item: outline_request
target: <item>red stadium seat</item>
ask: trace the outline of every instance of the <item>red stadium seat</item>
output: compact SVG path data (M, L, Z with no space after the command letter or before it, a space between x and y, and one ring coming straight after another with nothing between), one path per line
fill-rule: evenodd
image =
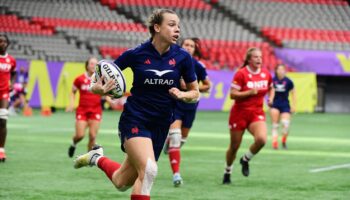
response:
M51 35L54 33L54 29L49 27L44 27L40 24L32 24L27 20L22 19L18 19L18 17L14 15L0 15L0 31L18 33L28 33L38 35Z

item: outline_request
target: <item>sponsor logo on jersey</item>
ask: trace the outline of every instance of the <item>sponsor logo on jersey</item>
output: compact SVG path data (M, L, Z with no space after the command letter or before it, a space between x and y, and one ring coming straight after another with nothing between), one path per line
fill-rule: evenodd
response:
M80 89L84 91L88 91L89 87L89 84L82 84L80 88Z
M286 90L285 85L283 84L275 84L276 88L275 86L275 91L278 92L285 92Z
M174 81L174 80L159 78L146 78L144 84L155 85L173 85ZM149 71L154 72L156 76L161 77L166 74L169 73L173 72L173 70L165 70L161 71L153 69L145 70L145 71Z
M160 76L158 77L162 77L165 73L166 74L174 71L172 70L165 70L161 71L152 69L148 70L145 71L151 71L155 73L155 75Z
M247 83L247 87L251 89L255 88L256 89L267 89L268 87L268 81L266 80L262 80L260 81L248 81Z
M5 71L9 71L11 69L11 65L7 63L0 63L0 70Z
M261 77L264 78L266 77L266 74L265 73L261 73Z

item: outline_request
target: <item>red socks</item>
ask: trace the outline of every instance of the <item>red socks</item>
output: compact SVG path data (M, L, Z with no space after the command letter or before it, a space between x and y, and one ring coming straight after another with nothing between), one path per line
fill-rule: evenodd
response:
M116 171L120 168L121 164L117 163L118 162L113 161L106 157L102 157L100 158L99 159L97 165L102 171L104 171L107 176L111 181L112 179L112 177L115 171Z
M173 173L174 174L179 172L180 168L181 155L180 154L180 148L170 148L168 152L169 154L169 158L171 166Z
M142 195L131 195L131 200L150 200L150 196Z

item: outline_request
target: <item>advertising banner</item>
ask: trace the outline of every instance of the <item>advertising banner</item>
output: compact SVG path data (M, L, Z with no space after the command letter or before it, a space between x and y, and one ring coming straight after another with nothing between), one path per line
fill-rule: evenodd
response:
M28 60L17 60L17 68L23 67L27 69L29 73L29 81L27 87L27 98L31 107L49 107L53 106L57 108L64 108L68 106L69 102L69 97L74 79L85 71L84 67L84 63L68 62L54 62L38 60L26 61ZM199 110L225 111L229 111L233 103L233 102L230 98L230 87L234 72L230 71L222 71L208 70L208 75L213 84L211 90L207 93L201 94L201 99L199 105ZM300 92L297 93L298 103L297 110L304 112L312 112L315 104L316 79L314 74L306 73L293 73L290 78L295 82L297 90L298 91L300 87ZM127 91L129 91L132 85L133 77L132 71L128 68L123 73L127 82ZM76 98L76 106L79 98Z
M350 52L323 51L310 50L290 49L282 48L284 49L275 48L275 52L277 57L281 59L282 61L295 69L300 72L312 72L318 75L323 75L346 76L350 76Z

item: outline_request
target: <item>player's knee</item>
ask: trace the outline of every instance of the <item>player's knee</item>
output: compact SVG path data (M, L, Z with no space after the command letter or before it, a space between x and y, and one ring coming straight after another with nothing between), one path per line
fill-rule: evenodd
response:
M154 181L157 175L158 171L158 167L155 161L154 161L149 158L148 157L147 163L144 170L143 174L139 174L139 179L142 180L142 186L141 191L142 195L149 195Z
M169 148L180 148L181 144L181 129L170 129L169 132Z
M2 126L6 125L6 122L8 118L9 113L7 109L2 109L4 108L0 109L0 118L1 122L0 122L1 124L0 125Z
M283 119L285 120L281 120L282 125L283 133L288 133L290 124L290 120L289 120Z
M125 192L126 191L133 186L127 186L123 184L117 182L115 185L116 189L121 192Z
M157 175L158 173L158 167L155 161L153 161L150 159L148 159L146 166L145 171L144 173L146 177L143 178L146 178L147 176L148 180L152 180L153 183L153 181Z

